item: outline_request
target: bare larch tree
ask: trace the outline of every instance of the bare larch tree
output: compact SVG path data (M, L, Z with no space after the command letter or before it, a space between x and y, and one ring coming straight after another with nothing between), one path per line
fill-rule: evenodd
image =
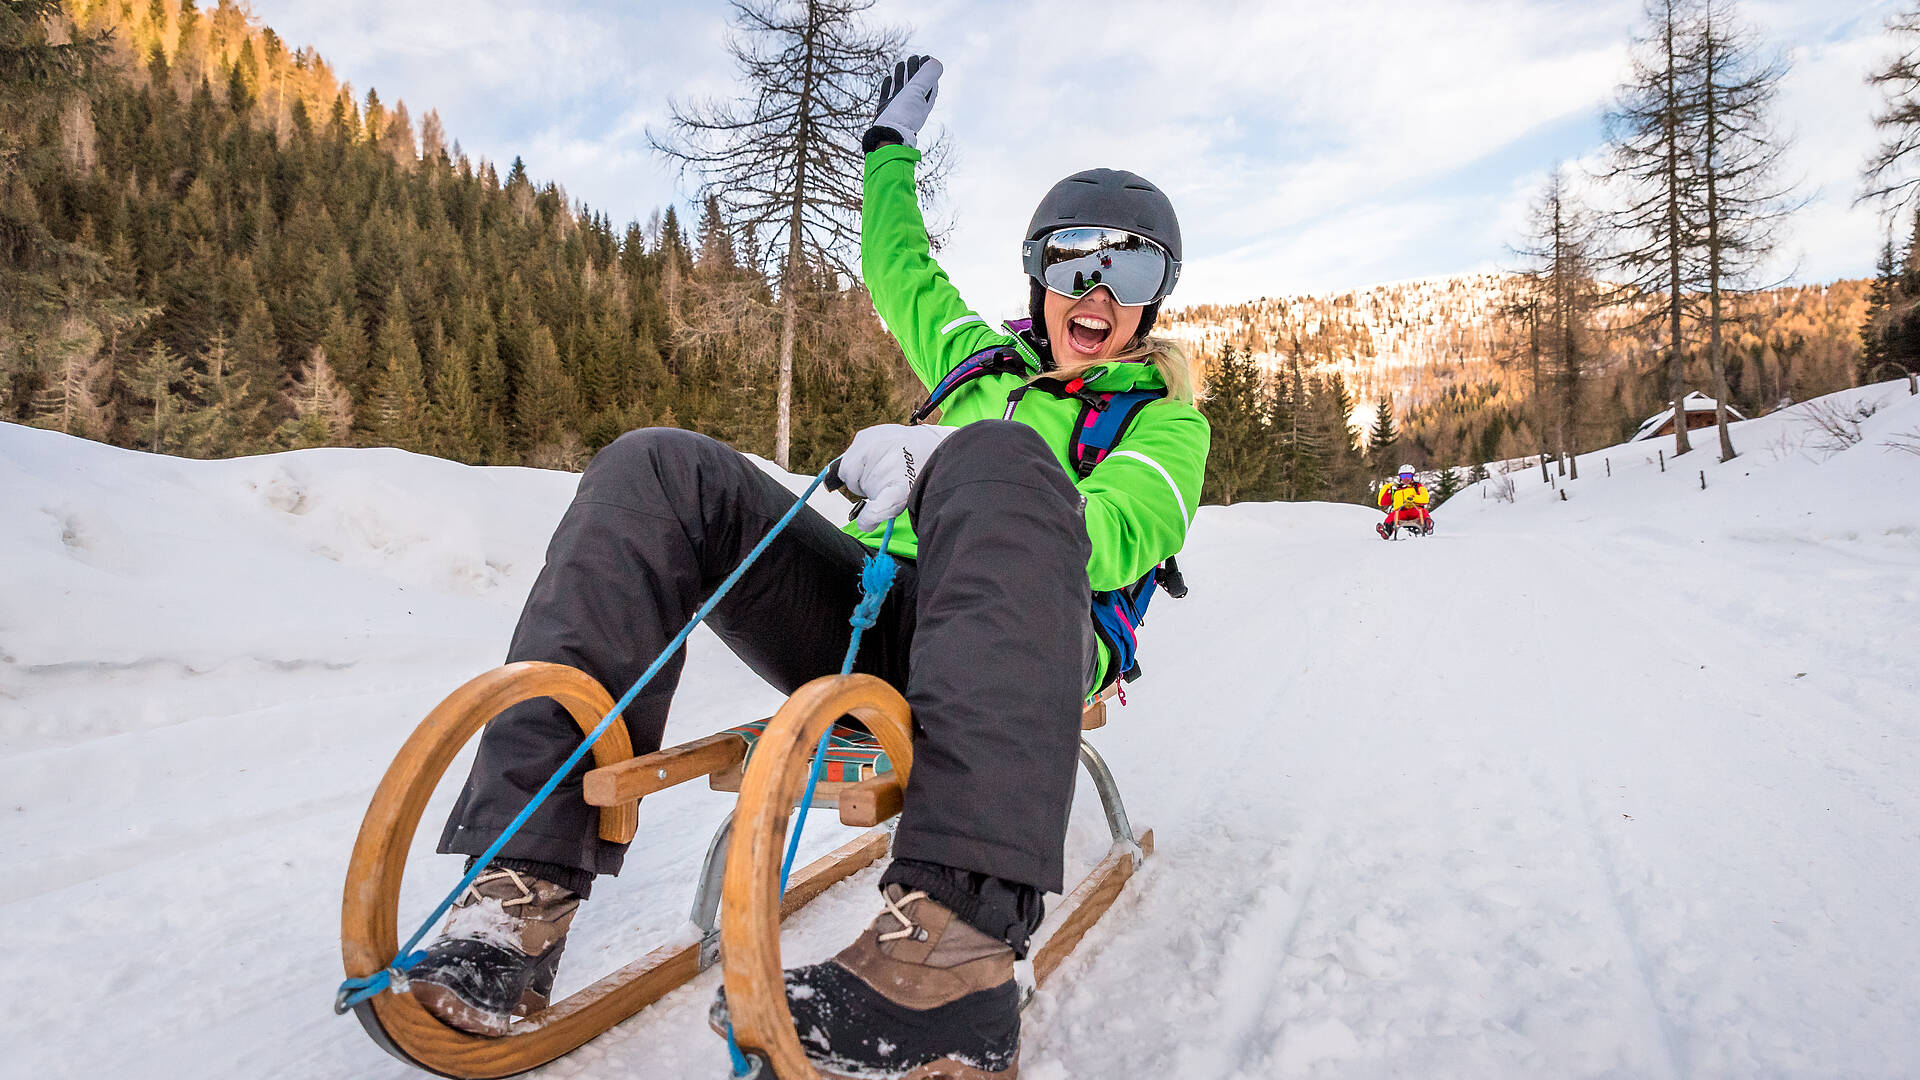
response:
M1518 338L1513 339L1515 352L1498 359L1503 365L1523 355L1528 363L1531 392L1526 418L1533 428L1532 434L1544 461L1546 452L1543 434L1547 429L1544 410L1547 397L1543 392L1541 323L1542 311L1541 298L1531 279L1523 273L1508 280L1504 287L1498 313L1505 318L1518 330L1524 330L1524 343Z
M1783 57L1763 51L1758 34L1737 19L1728 0L1705 0L1692 26L1688 46L1697 83L1700 218L1697 292L1705 295L1708 358L1716 396L1716 422L1722 462L1736 456L1728 425L1728 387L1723 343L1728 294L1744 290L1774 246L1777 224L1799 204L1791 201L1789 188L1777 181L1778 166L1786 144L1771 122L1771 107L1787 65Z
M1888 33L1901 51L1884 61L1882 67L1868 76L1868 82L1882 92L1885 107L1873 117L1883 139L1863 169L1861 190L1856 201L1876 201L1890 212L1912 201L1920 191L1920 171L1913 167L1920 158L1920 7L1894 13L1887 21Z
M1550 426L1558 455L1571 464L1573 478L1577 480L1578 424L1580 392L1592 350L1592 315L1597 299L1596 275L1597 241L1590 216L1571 191L1565 169L1556 166L1533 205L1526 246L1514 250L1524 261L1519 277L1530 322L1537 415L1554 417ZM1553 378L1550 400L1541 384L1541 358Z
M888 64L907 49L906 31L869 25L866 17L875 0L735 0L729 45L746 93L733 101L670 102L672 133L647 132L653 148L700 178L702 195L717 195L729 221L765 259L763 268L778 283L780 332L775 462L789 467L794 345L801 314L795 296L812 263L830 275L855 276L863 169L860 139L871 123L877 87Z
M1611 222L1625 240L1611 260L1626 288L1619 295L1639 305L1645 322L1666 324L1670 397L1675 417L1675 453L1684 455L1690 448L1685 416L1685 341L1683 329L1687 305L1688 255L1698 248L1696 212L1700 183L1695 166L1699 139L1698 76L1684 46L1692 0L1648 0L1646 14L1651 29L1636 41L1628 81L1619 88L1606 120L1613 164L1604 178L1626 193L1625 203L1612 211Z

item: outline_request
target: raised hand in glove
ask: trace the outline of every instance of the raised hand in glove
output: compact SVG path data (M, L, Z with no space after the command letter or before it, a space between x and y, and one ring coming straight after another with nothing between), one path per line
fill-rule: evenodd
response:
M916 146L918 132L928 118L938 90L938 81L943 70L942 64L931 56L919 55L897 62L893 73L884 79L880 90L879 105L874 123L863 139L863 152L870 152L889 142L898 142L910 147Z
M913 483L941 442L956 429L944 426L884 424L859 431L837 464L837 477L852 495L864 501L856 507L855 519L862 531L874 531L905 509Z

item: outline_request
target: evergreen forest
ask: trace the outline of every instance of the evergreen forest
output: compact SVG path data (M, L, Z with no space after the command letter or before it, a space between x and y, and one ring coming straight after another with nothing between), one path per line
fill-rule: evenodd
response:
M670 425L699 430L765 456L773 440L771 289L711 198L690 229L673 207L623 227L530 176L518 159L503 167L469 158L430 111L416 121L404 103L357 95L310 49L293 49L228 0L202 10L191 0L9 0L7 35L50 58L61 78L7 78L8 162L0 210L6 257L0 268L0 404L6 418L145 450L206 458L321 445L389 445L469 462L580 468L593 451L634 426ZM864 294L820 267L798 284L793 464L816 470L862 426L900 417L912 401L912 377Z

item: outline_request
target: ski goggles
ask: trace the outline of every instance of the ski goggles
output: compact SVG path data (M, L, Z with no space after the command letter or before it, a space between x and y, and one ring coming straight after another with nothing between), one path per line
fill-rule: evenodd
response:
M1023 244L1023 260L1027 274L1054 292L1075 300L1100 286L1106 286L1120 305L1141 306L1160 300L1170 293L1179 275L1180 265L1162 246L1147 238L1125 230L1093 227L1059 229Z

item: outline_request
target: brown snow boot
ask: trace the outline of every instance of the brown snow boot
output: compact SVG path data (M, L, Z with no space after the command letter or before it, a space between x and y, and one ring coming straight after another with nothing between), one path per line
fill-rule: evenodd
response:
M433 1015L453 1027L476 1035L504 1036L512 1019L532 1014L548 1004L565 938L580 901L575 892L520 871L495 867L483 872L454 906L439 937L427 947L427 958L408 972L412 995Z
M975 928L923 893L892 883L882 891L886 908L860 938L829 961L785 972L788 1003L804 1050L824 1076L921 1080L1015 1080L1019 1043L1019 991L1014 978L1014 952L1006 943ZM710 1013L710 1025L724 1037L730 1021L723 988Z

